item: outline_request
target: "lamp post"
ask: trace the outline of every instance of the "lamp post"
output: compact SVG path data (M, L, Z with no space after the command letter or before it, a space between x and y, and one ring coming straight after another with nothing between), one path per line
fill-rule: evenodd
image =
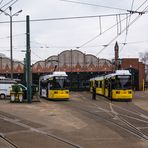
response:
M11 67L11 79L13 79L13 55L12 46L13 48L12 43L12 20L13 16L18 16L20 12L21 14L22 10L20 10L12 14L12 8L10 5L9 9L10 13L8 13L0 9L0 11L4 13L5 15L10 17L10 53Z

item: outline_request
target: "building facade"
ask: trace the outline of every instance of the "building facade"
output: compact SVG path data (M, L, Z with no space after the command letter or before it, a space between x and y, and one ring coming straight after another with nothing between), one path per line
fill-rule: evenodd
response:
M49 57L43 61L39 61L32 65L32 77L33 83L37 84L40 76L43 75L48 74L54 71L54 70L59 71L63 71L67 72L68 75L70 80L70 86L72 90L87 90L88 88L89 83L89 79L95 76L110 73L114 71L115 69L115 64L110 61L111 60L104 59L100 59L95 56L91 54L86 54L78 50L66 50L57 55L54 55ZM144 78L145 80L144 64L140 62L139 63L139 59L134 59L124 58L126 59L122 59L121 58L120 69L129 69L133 75L133 83L135 87L132 89L138 90L142 90L143 82ZM0 74L5 76L10 77L11 70L10 63L10 59L1 56L0 61ZM15 61L14 63L13 61L13 68L14 78L18 78L23 80L25 79L24 70L24 64L20 62Z
M139 62L139 59L135 58L125 58L123 59L122 60L121 67L122 69L126 69L130 70L131 74L132 72L133 84L133 89L138 90L143 90L143 84L146 80L145 73L145 64L144 64L141 62Z

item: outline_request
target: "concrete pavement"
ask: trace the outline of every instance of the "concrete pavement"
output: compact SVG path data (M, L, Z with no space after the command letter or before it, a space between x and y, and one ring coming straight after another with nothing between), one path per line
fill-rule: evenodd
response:
M82 100L76 96L77 92L71 95L71 99L68 103L64 102L56 102L44 100L30 104L26 104L8 103L10 101L0 100L0 132L7 138L20 148L33 148L31 147L40 148L59 148L57 147L66 148L70 148L74 146L67 144L47 135L47 134L51 134L64 139L67 141L82 147L87 148L108 148L106 147L115 148L148 148L148 142L141 141L133 136L128 136L130 135L123 131L118 132L118 129L111 128L104 124L100 122L96 122L91 116L78 111L67 106L69 102L73 101L77 103L83 103L88 100ZM147 97L148 91L144 92L135 92L134 95L133 103L146 111L148 108L148 101ZM5 140L0 139L0 147L12 147Z

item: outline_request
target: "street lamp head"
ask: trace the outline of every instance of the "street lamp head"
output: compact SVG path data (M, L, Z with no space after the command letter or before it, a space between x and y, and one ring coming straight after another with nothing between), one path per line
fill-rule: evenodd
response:
M8 13L4 12L4 13L6 16L10 16Z
M26 50L21 50L21 52L26 52Z
M11 5L9 8L10 12L12 9Z
M10 13L10 14L7 13L1 9L0 8L0 12L2 12L7 16L13 17L14 16L18 16L20 12L21 14L22 10L20 10L17 12L13 14L11 13L12 7L11 6L9 7Z
M22 10L19 10L19 11L13 14L12 16L18 16L20 12L21 14Z
M5 12L1 9L0 10L1 12Z
M21 10L16 13L20 13L24 10Z

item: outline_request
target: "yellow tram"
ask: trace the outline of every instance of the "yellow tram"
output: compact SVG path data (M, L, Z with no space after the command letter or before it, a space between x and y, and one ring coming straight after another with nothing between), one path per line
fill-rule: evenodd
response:
M40 77L39 82L39 90L40 96L48 99L57 100L68 100L70 96L69 93L68 85L69 83L67 77L68 77L66 73L64 72L53 72L53 73L48 75L42 76Z
M127 70L118 70L114 73L108 74L104 76L100 76L90 79L90 90L92 93L92 88L95 87L96 89L96 94L102 95L108 98L116 100L132 100L133 95L132 88L132 84L131 75L129 71Z
M104 95L104 88L103 90L104 86L104 77L102 76L97 76L99 77L91 78L90 81L90 92L94 91L93 90L93 87L97 88L96 89L96 94Z

